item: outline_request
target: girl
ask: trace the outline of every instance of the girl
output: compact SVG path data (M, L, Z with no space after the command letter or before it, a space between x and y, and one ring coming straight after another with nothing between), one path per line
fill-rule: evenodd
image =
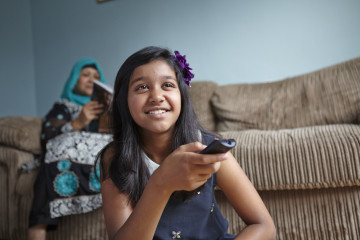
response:
M101 153L101 189L106 227L110 239L208 239L275 239L275 229L272 219L256 191L231 153L215 154L199 154L199 152L216 137L200 127L193 110L187 89L193 75L185 58L177 52L173 55L166 49L149 47L136 52L125 61L117 75L114 90L115 94L112 107L113 140ZM221 214L214 197L214 188L216 184L221 188L239 215L249 225L237 236L227 233L228 222Z
M104 76L98 63L91 59L80 59L74 65L62 92L61 99L57 100L44 119L42 126L41 142L43 151L43 162L34 186L34 198L29 220L28 239L46 239L46 230L56 230L60 216L89 212L101 206L100 184L93 169L96 155L101 148L110 141L112 135L95 133L97 130L92 123L98 119L98 115L103 112L104 106L96 101L90 101L95 80L105 83Z

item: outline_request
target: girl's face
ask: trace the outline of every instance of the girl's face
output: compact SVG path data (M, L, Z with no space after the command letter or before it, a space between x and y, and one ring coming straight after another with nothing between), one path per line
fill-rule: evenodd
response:
M86 67L84 68L83 68L80 74L80 76L76 85L74 88L74 92L75 92L78 94L87 96L91 96L93 89L93 81L96 80L100 81L100 76L99 72L95 69L91 67Z
M181 110L181 96L175 72L164 60L154 60L154 61L138 67L134 70L130 79L127 99L130 112L132 117L139 127L142 134L151 133L161 133L172 132Z

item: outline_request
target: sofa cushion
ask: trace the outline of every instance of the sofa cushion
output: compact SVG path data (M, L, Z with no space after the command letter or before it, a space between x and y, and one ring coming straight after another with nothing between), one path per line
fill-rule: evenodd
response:
M303 128L279 130L249 130L241 131L221 132L221 135L227 138L234 138L237 142L237 146L231 151L254 185L258 190L287 190L302 189L325 188L353 186L360 186L360 126L352 124L343 124L341 125L332 125L308 127Z
M311 73L275 82L256 84L239 84L219 86L216 90L211 100L218 122L217 127L217 131L225 131L249 129L276 130L275 129L293 128L329 124L355 123L360 113L360 58L359 58Z
M277 229L276 240L284 240L345 239L359 239L359 231L360 215L358 209L360 209L360 204L359 200L360 194L360 187L346 187L342 188L332 188L322 189L278 191L259 191L259 194L270 213ZM230 233L238 233L243 230L246 225L241 219L224 194L220 191L216 191L217 201L222 213L229 221L229 227L228 229Z
M193 104L194 110L197 116L199 121L203 127L214 132L215 128L215 118L210 103L210 99L218 85L213 82L199 81L201 82L191 82L191 88L189 88L189 94L191 98Z
M0 145L10 146L11 147L37 154L42 152L41 151L40 137L41 131L41 117L14 116L0 118Z

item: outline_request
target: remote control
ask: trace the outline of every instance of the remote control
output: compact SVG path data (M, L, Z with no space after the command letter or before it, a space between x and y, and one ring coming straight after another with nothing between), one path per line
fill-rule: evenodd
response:
M214 141L210 143L207 147L200 152L202 154L209 154L224 153L236 146L236 141L233 139L215 139Z

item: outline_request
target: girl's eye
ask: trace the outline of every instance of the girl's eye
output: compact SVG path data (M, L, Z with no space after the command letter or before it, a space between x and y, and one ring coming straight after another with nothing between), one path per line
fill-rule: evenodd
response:
M165 83L163 86L167 88L167 87L171 87L170 88L174 87L174 85L170 83Z
M136 86L136 91L140 90L144 90L148 88L147 85L141 85L137 87Z

